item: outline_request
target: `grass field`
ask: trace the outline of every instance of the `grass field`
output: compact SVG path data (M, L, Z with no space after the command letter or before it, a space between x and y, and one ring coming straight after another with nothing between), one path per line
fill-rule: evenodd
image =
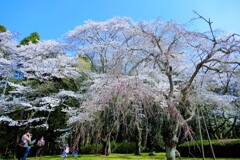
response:
M154 156L148 156L148 154L147 153L144 153L140 156L136 156L132 154L112 154L108 156L98 155L100 156L92 155L80 155L80 157L76 158L75 158L70 155L68 156L67 160L163 160L165 157L165 153L156 153L156 155ZM56 155L58 156L44 156L40 159L43 160L59 160L63 159L59 156L61 155ZM183 157L179 159L182 160L202 160L202 158L185 158ZM239 158L217 158L217 160L239 160ZM29 160L35 160L35 157L30 157L26 159ZM205 158L205 160L211 160L214 158Z

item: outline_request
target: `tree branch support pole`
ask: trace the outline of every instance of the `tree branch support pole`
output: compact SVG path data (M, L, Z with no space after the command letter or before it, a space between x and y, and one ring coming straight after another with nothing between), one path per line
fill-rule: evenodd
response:
M205 119L203 117L203 120L206 131L209 143L213 157L214 160L216 160L215 154L213 149L211 141L207 127ZM202 118L203 116L203 114L201 108L200 110Z
M203 160L205 160L205 154L203 145L203 141L201 127L200 119L199 114L199 110L197 106L197 114L198 124L200 137L201 143L202 156Z

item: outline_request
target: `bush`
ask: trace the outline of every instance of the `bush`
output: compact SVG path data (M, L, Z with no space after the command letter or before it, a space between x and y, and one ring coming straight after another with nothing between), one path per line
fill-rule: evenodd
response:
M132 142L130 142L124 141L126 142L118 143L116 147L115 145L115 149L114 153L134 153L135 151L135 149L136 143Z
M221 140L214 140L210 141L212 142L213 149L216 157L231 158L240 158L240 139L223 139ZM179 144L178 150L181 154L181 156L186 157L202 157L201 148L201 141L189 141L191 142L186 142L180 145ZM208 140L204 140L203 142L205 157L211 157L213 156L211 150Z
M83 154L96 154L101 153L102 147L102 145L98 144L99 145L94 144L94 145L89 144L85 146L82 146L80 149L80 153Z
M111 144L111 152L114 153L134 153L135 151L135 149L136 143L132 142L125 141L121 143L117 143L114 141L112 141ZM98 144L98 147L96 144L90 145L92 144L87 144L89 145L83 146L80 148L80 153L83 154L98 154L102 152L102 145L100 144Z
M115 142L117 141L112 141L110 145L111 145L111 152L114 153L115 153L116 150L119 144L117 143Z

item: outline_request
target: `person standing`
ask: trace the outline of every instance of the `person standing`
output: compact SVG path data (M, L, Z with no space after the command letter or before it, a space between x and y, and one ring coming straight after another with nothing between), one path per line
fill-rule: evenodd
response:
M31 141L32 135L29 131L26 131L24 135L22 136L21 140L23 149L21 150L24 152L23 155L22 160L26 160L27 157L29 153L31 146L30 148L30 144L35 143Z
M61 157L64 159L62 160L67 160L67 154L69 153L69 149L68 144L65 144L63 147L63 151Z
M72 150L72 156L76 158L78 157L78 147L74 148Z
M41 139L38 140L37 145L36 159L37 160L37 159L41 159L43 150L44 150L43 147L44 149L45 142L44 138L42 135Z

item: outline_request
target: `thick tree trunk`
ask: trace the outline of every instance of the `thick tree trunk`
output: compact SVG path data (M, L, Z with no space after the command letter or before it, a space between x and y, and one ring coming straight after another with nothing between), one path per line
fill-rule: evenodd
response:
M111 153L110 142L110 138L106 137L104 138L102 138L103 149L102 150L102 154L107 156L108 155Z
M175 160L176 158L176 145L174 146L170 145L166 145L166 154L167 160Z
M178 142L178 138L177 138L176 134L173 134L169 133L165 139L164 138L166 149L166 159L169 160L176 160L176 154L177 152L180 156L180 153L176 150L176 146Z
M109 156L111 153L111 142L109 137L108 139L108 147L107 150L108 148L107 153Z
M136 142L135 155L141 155L141 147L142 135L141 130L139 126L139 123L138 125L137 123L135 132L136 138Z

